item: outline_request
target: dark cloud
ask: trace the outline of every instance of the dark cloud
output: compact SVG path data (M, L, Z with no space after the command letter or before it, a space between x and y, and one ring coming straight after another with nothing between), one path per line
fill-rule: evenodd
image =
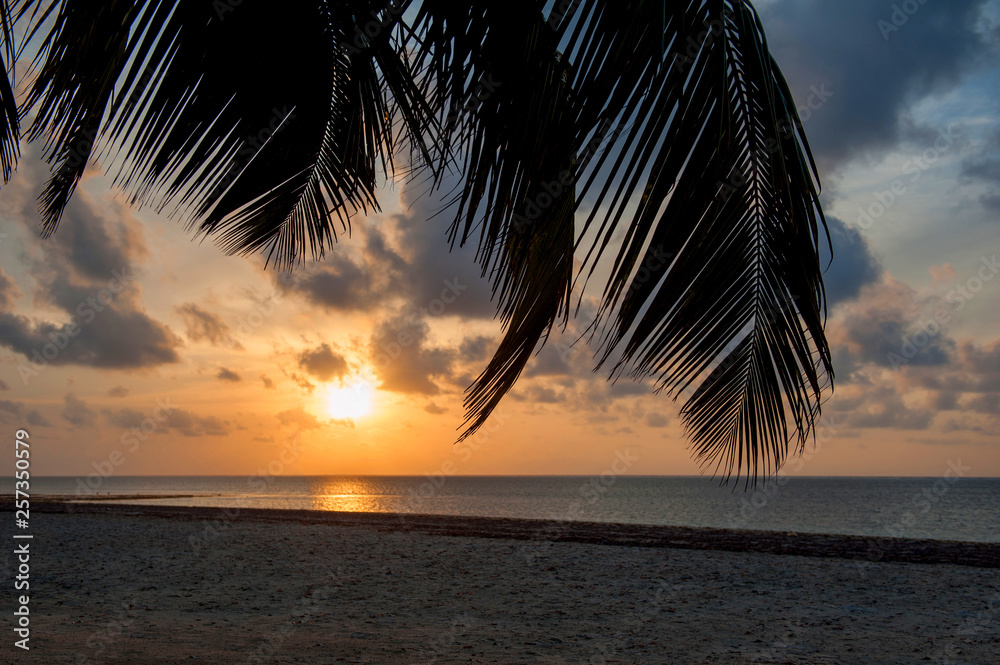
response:
M491 289L474 260L475 252L472 246L450 250L446 233L450 218L447 213L436 215L441 209L440 198L433 196L419 197L418 185L406 185L401 198L409 212L385 218L373 217L357 227L357 238L363 241L363 246L346 243L309 270L275 277L279 290L299 294L312 304L331 311L346 312L366 312L387 308L400 309L418 316L455 316L492 319L496 308L490 301ZM397 249L387 238L395 236L395 244L406 252Z
M107 395L111 397L124 397L130 394L130 389L122 385L116 385L111 388L107 391Z
M29 425L38 426L43 426L47 427L52 426L49 420L37 410L31 410L26 415L26 419Z
M102 412L108 423L118 428L125 429L129 429L133 427L141 426L142 421L148 416L136 410L127 408L121 409L103 409Z
M224 421L214 416L199 416L182 409L172 408L167 414L164 424L167 428L174 430L187 437L204 436L224 436L229 434L230 430L228 421ZM132 425L137 425L140 420Z
M1000 415L1000 394L996 393L988 393L986 394L980 394L972 396L962 404L963 409L990 415Z
M987 0L954 0L922 3L898 30L880 30L879 21L890 21L894 5L866 0L841 0L837 2L802 2L798 0L779 0L768 5L761 13L770 48L794 92L811 146L822 167L833 168L864 154L891 148L901 139L906 109L921 96L954 88L974 65L988 59L991 46L976 32L976 20Z
M510 395L511 399L536 404L552 404L562 402L562 396L557 393L555 389L547 386L535 384L516 388Z
M340 378L349 372L348 362L342 355L335 353L329 344L324 343L316 348L304 351L297 356L298 365L303 370L320 381L329 381L335 378Z
M1 379L0 380L0 390L9 390L9 386L6 382Z
M958 395L954 391L940 390L933 393L929 401L928 406L935 411L946 411L956 409L958 400L957 399Z
M366 311L376 306L380 300L380 294L372 294L368 271L349 257L339 257L335 254L317 267L314 273L303 277L286 286L282 285L285 290L300 293L309 302L329 310L344 312L357 311Z
M465 247L451 246L448 241L448 229L454 219L451 209L443 209L441 196L424 195L416 184L402 190L401 201L409 212L394 216L393 221L399 235L399 244L408 252L407 286L411 308L418 311L425 310L436 316L459 316L465 318L493 319L496 313L496 305L491 300L492 290L488 279L482 277L482 270L475 260L477 237L473 237ZM441 191L447 191L450 183L446 182Z
M164 433L174 431L186 437L209 436L224 436L230 433L230 424L214 416L200 416L186 410L172 407L166 410L162 419L156 418L157 432ZM102 412L108 423L117 428L126 430L142 426L143 422L150 419L150 415L131 408L103 409Z
M63 419L72 424L79 427L90 426L96 424L97 412L92 409L84 402L71 393L66 393L64 400L64 406L60 415Z
M987 140L975 154L963 161L960 176L967 181L977 181L985 183L991 187L989 191L981 195L979 199L984 208L995 211L1000 211L1000 126L992 132Z
M843 401L831 410L843 412L848 411L846 422L850 427L863 428L891 428L911 430L923 430L928 428L934 420L935 412L925 408L913 409L907 406L893 386L876 386L865 392L864 396L853 401Z
M71 365L123 369L145 368L178 361L177 349L183 342L165 326L149 317L142 308L135 266L147 253L138 222L118 204L105 205L101 208L82 190L75 196L57 233L46 240L37 240L38 256L28 260L28 272L36 282L35 301L65 312L71 320L67 324L59 324L29 319L12 312L15 296L8 279L0 279L0 344L31 361L18 366L23 379L28 380L46 365ZM33 227L38 215L25 216L22 222Z
M151 367L180 361L176 351L182 342L168 328L148 317L144 312L128 311L105 307L101 314L84 306L84 310L95 324L77 323L58 325L46 322L33 323L24 317L0 311L0 344L24 356L30 363L21 363L19 370L29 378L35 375L47 365L76 365L115 369L133 369Z
M933 317L943 309L939 303L921 303L914 289L889 277L879 284L867 285L858 299L845 304L840 317L827 329L839 376L848 376L867 362L884 368L899 369L903 367L945 366L955 358L957 343Z
M662 428L667 426L670 420L664 415L653 413L655 414L647 414L646 425L653 428Z
M120 203L107 201L97 202L84 190L79 190L71 201L56 233L43 244L47 254L56 254L73 268L78 275L98 281L107 281L113 276L112 271L120 271L133 266L148 255L140 225L129 209Z
M239 342L232 338L230 327L216 314L207 311L192 303L186 303L175 307L175 311L181 316L185 324L187 337L192 341L206 340L214 346L224 346L241 351L243 347Z
M216 376L220 380L232 382L237 382L241 380L241 378L239 374L227 368L224 367L219 369L219 371Z
M820 241L820 256L821 266L825 269L824 280L828 307L833 307L840 303L857 297L864 286L878 281L883 271L864 235L854 229L847 227L842 220L833 216L826 216L833 250L833 259L831 264L830 257L830 248L825 239Z
M454 349L430 348L426 344L430 328L423 319L398 316L377 325L369 347L371 360L381 382L378 388L389 391L403 393L437 394L441 390L433 378L448 378L456 354Z
M446 413L447 409L439 406L433 402L431 402L424 407L424 411L431 414L438 415Z
M1000 393L1000 339L985 345L980 345L971 341L966 341L958 345L954 361L947 366L930 368L924 371L912 372L910 377L915 387L933 390L950 395L953 401L958 394L964 393L971 395Z
M271 379L265 375L261 375L260 377L265 388L268 389L274 389L275 385L272 379Z
M394 298L403 298L407 295L408 274L411 270L404 259L390 247L374 219L368 219L358 235L364 239L364 247L346 243L341 247L337 247L323 262L310 266L310 270L275 276L276 284L281 291L297 293L313 304L328 310L341 312L370 311L385 305Z

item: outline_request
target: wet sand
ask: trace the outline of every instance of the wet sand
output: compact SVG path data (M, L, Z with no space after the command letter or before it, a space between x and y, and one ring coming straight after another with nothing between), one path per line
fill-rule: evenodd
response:
M702 529L423 516L181 508L136 505L41 503L32 500L32 652L14 650L10 634L3 651L19 661L45 663L428 663L997 663L1000 641L1000 545L948 543ZM6 554L6 571L13 572L14 555Z

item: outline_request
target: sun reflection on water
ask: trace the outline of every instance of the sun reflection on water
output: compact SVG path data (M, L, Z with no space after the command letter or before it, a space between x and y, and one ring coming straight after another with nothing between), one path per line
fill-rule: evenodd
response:
M402 496L389 493L378 482L364 478L322 478L310 483L309 491L312 509L326 511L359 512L394 512L402 502Z

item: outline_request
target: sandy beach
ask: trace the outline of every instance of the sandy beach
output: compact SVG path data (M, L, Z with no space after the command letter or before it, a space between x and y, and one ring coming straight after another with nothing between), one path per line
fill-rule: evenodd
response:
M749 540L744 533L633 527L383 515L314 515L253 511L32 503L31 652L14 649L9 633L3 662L105 664L201 662L227 664L346 663L996 663L1000 645L1000 546L872 546L870 540L763 534ZM915 557L961 561L965 564L909 562ZM4 566L10 577L16 563L8 552ZM774 553L782 548L810 555Z

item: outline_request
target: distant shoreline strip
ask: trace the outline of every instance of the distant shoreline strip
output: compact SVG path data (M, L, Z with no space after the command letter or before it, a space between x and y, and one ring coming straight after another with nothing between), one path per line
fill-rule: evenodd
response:
M32 502L32 510L44 513L148 517L187 520L247 521L281 523L312 524L422 533L431 535L583 543L614 546L691 549L841 558L863 561L944 564L1000 569L1000 543L965 542L764 531L507 518L387 513L365 513L280 509L200 507L118 504L109 501L85 502L48 501L37 499ZM14 510L11 501L2 501L5 510Z

